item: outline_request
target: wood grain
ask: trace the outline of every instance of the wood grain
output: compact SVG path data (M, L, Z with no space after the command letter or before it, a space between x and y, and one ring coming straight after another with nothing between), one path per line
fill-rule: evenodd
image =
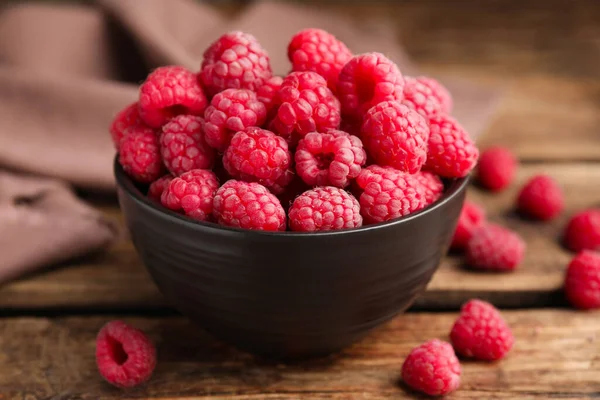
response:
M394 399L418 397L405 391L399 380L399 372L404 358L411 348L428 339L435 338L446 340L456 313L436 314L407 314L398 318L341 354L329 358L296 364L275 364L253 358L212 339L183 318L124 318L126 322L144 330L157 343L159 363L153 378L145 386L124 394L104 383L96 370L94 358L94 341L97 330L112 317L30 318L7 319L0 321L0 398L27 399L59 398L63 399L172 398L243 399ZM600 313L581 313L565 310L545 310L541 311L512 311L504 313L517 339L515 348L505 360L495 363L464 361L461 389L448 398L454 399L509 398L581 398L600 395L600 349L598 345L600 326Z
M491 274L472 272L462 267L460 257L448 257L434 277L427 292L417 301L416 307L430 309L437 308L456 309L470 297L482 297L506 307L520 306L524 307L549 305L560 303L562 299L561 290L564 269L572 254L561 247L560 238L564 225L571 214L585 207L600 206L600 186L591 183L600 181L600 163L562 163L558 164L523 164L520 168L516 182L507 191L495 196L472 186L468 195L487 209L490 219L514 229L524 237L528 247L525 260L520 269L511 274ZM129 241L123 241L107 252L72 262L55 269L3 286L0 290L0 309L75 309L98 310L138 310L163 309L168 307L145 271ZM567 207L563 215L555 221L543 224L525 220L514 213L513 206L518 189L529 177L542 172L552 176L564 187ZM106 208L108 214L118 215L117 209L113 206Z

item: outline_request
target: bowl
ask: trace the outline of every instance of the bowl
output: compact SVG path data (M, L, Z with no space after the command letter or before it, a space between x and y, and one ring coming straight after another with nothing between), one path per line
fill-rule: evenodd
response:
M359 340L372 330L407 309L424 290L447 250L463 204L468 178L448 181L443 195L436 203L421 211L393 221L342 231L308 233L251 231L224 227L211 223L197 222L163 208L145 197L143 190L130 179L115 160L114 168L120 205L134 245L145 266L161 292L181 313L189 317L214 336L245 351L265 357L280 359L294 359L321 356L336 352Z

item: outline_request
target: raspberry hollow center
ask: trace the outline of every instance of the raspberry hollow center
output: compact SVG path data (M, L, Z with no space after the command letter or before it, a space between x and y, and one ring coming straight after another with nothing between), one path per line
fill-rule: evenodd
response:
M110 336L108 336L107 339L111 356L115 363L121 366L128 360L128 355L125 351L121 342Z
M315 155L316 162L319 169L322 170L328 169L332 161L334 160L335 156L334 154L330 152L331 153L323 153Z

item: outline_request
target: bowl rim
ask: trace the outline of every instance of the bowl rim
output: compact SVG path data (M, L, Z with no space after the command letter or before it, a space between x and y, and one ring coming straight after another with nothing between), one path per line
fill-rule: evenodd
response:
M251 230L240 228L223 226L213 222L193 220L166 208L160 207L141 192L136 186L131 178L127 175L118 161L118 153L114 159L114 173L117 185L139 206L150 212L184 225L194 229L202 228L216 231L249 235L278 237L282 238L299 237L330 237L344 235L353 235L392 228L407 223L443 207L464 190L471 179L471 175L461 178L452 179L446 190L437 201L425 208L414 213L389 221L366 225L360 227L341 230L309 232L281 231L269 231Z

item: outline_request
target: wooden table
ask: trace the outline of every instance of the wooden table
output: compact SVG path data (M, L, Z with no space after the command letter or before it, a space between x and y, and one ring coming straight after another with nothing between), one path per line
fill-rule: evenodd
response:
M487 82L510 84L499 110L480 144L482 148L495 143L510 146L521 160L517 183L496 197L472 187L468 195L485 206L491 219L517 230L527 241L528 252L523 266L513 274L484 274L465 271L459 257L447 257L422 297L407 314L397 318L341 354L329 358L291 365L275 364L246 355L210 337L175 312L165 302L149 278L127 239L104 253L76 260L0 288L0 399L160 398L251 399L385 399L418 398L399 383L399 372L403 359L412 347L433 337L445 339L461 304L474 296L486 299L501 307L518 340L508 359L495 363L465 362L461 389L449 397L457 399L509 399L550 398L575 399L600 397L600 312L575 312L564 303L561 288L565 267L572 255L560 245L560 235L568 216L578 210L600 204L600 1L528 1L424 0L417 2L383 2L369 5L360 3L319 5L356 19L385 18L396 20L399 37L410 37L405 46L427 74L454 73ZM158 345L159 364L152 380L142 388L123 393L104 383L94 367L94 341L96 332L107 321L118 317L146 331ZM538 171L552 175L566 189L567 209L557 221L547 224L525 221L514 215L513 201L520 184ZM120 219L115 199L90 198L110 216ZM234 11L241 6L229 4L223 10Z

